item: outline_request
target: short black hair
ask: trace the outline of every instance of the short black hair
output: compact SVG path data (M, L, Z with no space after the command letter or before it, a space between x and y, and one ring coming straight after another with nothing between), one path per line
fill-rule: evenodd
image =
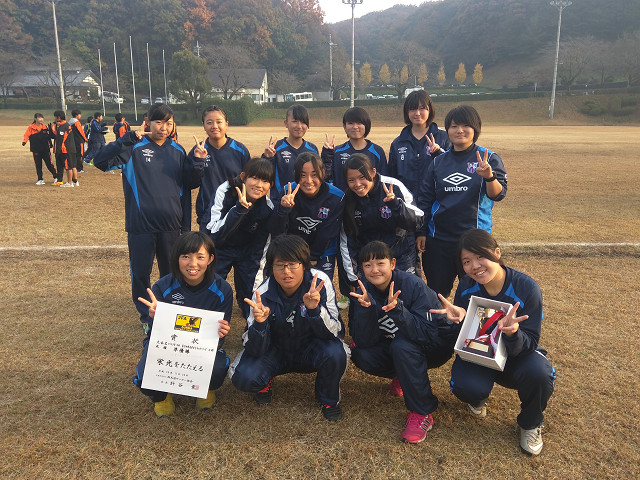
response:
M179 267L179 257L184 254L197 253L203 245L209 254L214 256L214 260L208 265L204 278L204 282L210 282L213 278L215 271L215 246L213 240L207 235L198 231L192 231L184 233L180 236L174 245L171 257L170 266L173 277L184 285L185 281Z
M357 123L361 124L365 126L365 132L364 137L366 138L370 132L371 128L371 120L369 115L366 110L360 107L354 107L347 110L343 116L342 122L344 127L347 122Z
M370 242L360 249L358 256L358 259L361 264L368 261L376 259L386 259L393 260L394 256L392 250L385 242L375 240Z
M149 109L148 114L148 121L167 121L171 119L174 115L173 109L167 105L163 103L153 104Z
M409 110L416 110L422 107L428 109L429 113L427 120L427 127L432 123L435 116L435 108L431 98L425 90L418 90L410 93L407 96L404 103L403 111L405 124L409 126L412 122L409 118Z
M94 119L98 119L96 118L100 117L104 115L100 112L95 112L94 115Z
M445 129L448 130L452 122L456 123L458 125L466 125L474 129L474 133L473 142L476 142L481 132L481 120L478 112L474 107L467 105L459 105L448 112L445 118Z
M275 172L273 164L271 160L263 157L254 157L248 162L243 169L244 179L254 177L264 181L266 181L273 185L275 181Z
M71 112L71 116L74 117L78 116L76 115L81 115L81 110L77 109L73 109Z
M311 266L310 252L308 244L300 237L296 235L292 235L282 234L272 239L267 249L266 258L266 263L271 268L276 258L288 262L300 262L303 266L305 270L310 270Z
M57 111L54 111L53 115L55 118L59 118L62 120L66 120L66 116L64 111L60 110L55 110Z
M303 167L305 163L311 163L315 172L320 180L324 183L324 169L322 161L319 155L314 152L302 152L296 159L294 165L294 179L296 183L300 183L300 179Z
M309 119L309 115L307 109L302 105L298 104L294 104L288 108L286 113L285 120L288 120L290 113L293 120L300 121L308 126L309 128L310 124Z
M202 122L204 125L206 115L209 113L214 112L220 112L224 118L224 119L228 121L226 113L222 108L216 105L212 105L208 107L202 112Z
M35 113L34 116L34 120L38 118L44 118L44 115L41 113Z
M123 113L119 113L115 114L115 119L117 122L121 122L124 117L122 114Z

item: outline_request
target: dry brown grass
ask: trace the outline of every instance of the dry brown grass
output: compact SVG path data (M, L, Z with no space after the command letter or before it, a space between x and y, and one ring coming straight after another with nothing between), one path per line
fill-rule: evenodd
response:
M441 404L434 416L436 425L424 443L414 446L398 442L407 415L403 402L387 394L387 381L366 375L351 365L342 383L344 419L337 423L326 422L313 401L312 376L288 375L275 380L273 404L262 408L226 381L213 411L197 413L190 398L178 398L176 417L156 420L150 403L129 381L139 357L142 334L130 297L126 249L110 247L125 244L121 178L92 169L80 176L81 188L34 187L35 175L28 151L19 144L24 127L4 127L0 133L0 154L6 167L0 204L4 217L0 247L19 247L0 250L0 284L5 297L0 350L4 376L0 397L1 478L217 478L277 479L560 478L637 478L640 474L640 407L637 293L640 258L639 247L515 247L505 248L509 264L527 272L540 283L546 299L542 341L559 376L547 413L542 456L531 459L520 454L513 425L520 406L515 392L497 386L490 399L488 417L481 421L469 417L447 388L450 363L429 374ZM501 242L640 242L640 174L634 163L639 144L638 127L497 127L488 125L480 141L502 155L509 173L510 191L504 202L495 206L495 234ZM253 154L259 155L271 134L283 136L283 127L235 127L229 134L245 143ZM239 350L243 323L236 310L226 348L232 358ZM370 137L386 149L400 128L374 128ZM314 126L307 139L321 145L325 132L340 134L340 129ZM192 132L200 135L201 129L184 127L180 136L189 147ZM75 249L50 249L56 246L79 246Z

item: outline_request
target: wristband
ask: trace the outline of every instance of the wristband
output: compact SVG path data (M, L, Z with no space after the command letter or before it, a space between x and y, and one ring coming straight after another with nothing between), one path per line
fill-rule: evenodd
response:
M491 177L490 177L486 179L485 178L485 182L490 183L488 182L492 182L496 180L497 180L495 173L496 172L493 172Z

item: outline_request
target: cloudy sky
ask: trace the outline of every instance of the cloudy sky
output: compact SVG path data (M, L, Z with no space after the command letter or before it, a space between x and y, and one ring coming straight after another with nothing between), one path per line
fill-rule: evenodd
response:
M397 4L412 5L420 5L428 0L363 0L363 3L355 5L355 17L357 18L368 13L387 9ZM351 5L343 4L341 0L319 0L320 5L325 13L325 23L333 23L344 20L351 19Z

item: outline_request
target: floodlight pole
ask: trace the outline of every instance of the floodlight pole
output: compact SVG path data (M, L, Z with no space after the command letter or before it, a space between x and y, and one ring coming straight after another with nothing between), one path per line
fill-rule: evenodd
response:
M552 0L549 4L558 8L559 12L557 35L556 48L553 81L552 88L551 101L549 109L549 118L553 120L554 114L554 108L556 92L557 74L559 54L560 36L561 26L562 10L572 4L572 2L568 0Z
M166 73L165 51L163 48L162 53L163 65L164 85L165 99L165 103L168 104L167 84Z
M364 0L342 0L342 3L351 5L352 11L352 48L351 71L351 92L350 105L353 109L354 105L355 85L355 4L362 4Z
M129 36L130 52L130 58L132 77L133 100L134 108L134 114L136 122L137 122L138 118L137 113L137 103L136 98L135 79L133 59L132 42L132 38L133 37Z
M55 9L55 0L51 0L53 16L54 28L55 37L57 54L58 66L60 89L61 105L62 111L66 111L66 104L64 91L63 74L62 70L59 43L56 14Z
M98 49L98 59L99 63L100 81L100 85L102 101L103 111L103 116L107 115L106 114L104 95L103 78L102 72L101 57L101 52L99 48Z
M334 94L333 73L333 60L332 51L333 47L337 46L337 44L332 42L331 35L330 33L329 35L329 39L328 46L329 44L330 76L330 94L331 100L334 100Z

